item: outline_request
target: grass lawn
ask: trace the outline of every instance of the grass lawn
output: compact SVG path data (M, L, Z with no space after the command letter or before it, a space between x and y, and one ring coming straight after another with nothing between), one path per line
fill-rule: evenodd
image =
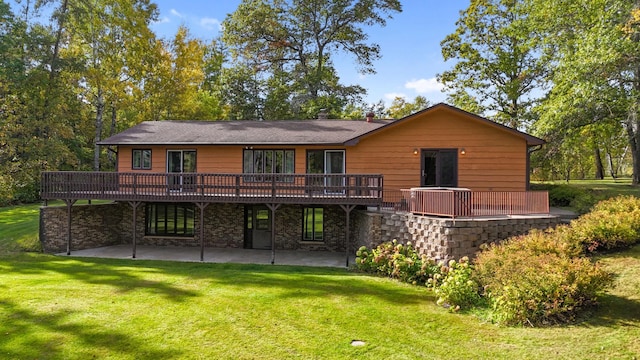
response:
M640 353L640 245L630 251L604 257L602 262L619 275L614 290L602 299L602 306L583 322L569 326L546 328L506 328L484 323L471 315L452 314L435 305L433 294L426 289L336 269L276 266L186 263L122 260L78 259L38 254L17 254L0 257L0 358L31 359L75 359L98 358L133 359L149 358L160 359L187 358L279 359L290 358L346 359L350 358L379 359L469 358L522 359L562 358L571 359L631 359ZM350 346L351 340L363 340L367 345L360 347Z
M640 246L600 258L602 265L617 274L615 287L601 299L601 306L576 325L545 328L506 328L484 322L470 314L451 314L436 305L433 293L427 289L338 269L281 266L188 263L57 257L43 254L16 252L20 239L37 239L38 205L0 208L0 359L288 359L455 359L636 359L640 353ZM351 340L363 340L366 345L358 347L351 346Z
M635 186L631 185L631 178L626 178L614 179L610 178L606 178L602 180L571 180L568 182L562 180L542 182L532 182L532 184L543 184L564 185L568 185L590 191L600 198L607 198L619 195L631 195L640 197L640 186Z

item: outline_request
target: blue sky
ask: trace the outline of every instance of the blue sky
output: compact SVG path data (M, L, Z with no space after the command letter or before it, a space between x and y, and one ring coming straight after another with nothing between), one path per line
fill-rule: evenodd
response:
M388 103L396 96L401 96L411 101L418 95L422 95L433 103L445 100L446 95L441 92L441 88L435 79L436 74L448 69L452 65L444 63L440 49L440 41L447 35L455 30L455 23L459 16L459 11L468 7L469 0L407 0L403 2L403 12L388 20L386 27L373 27L368 29L369 40L381 46L382 58L375 62L376 74L363 76L358 74L353 57L345 55L335 58L335 64L343 84L358 84L368 90L366 101L371 103L383 100ZM180 24L186 25L193 36L209 40L219 35L220 25L227 15L235 10L241 0L156 0L160 13L160 20L152 26L157 34L163 37L172 37Z
M369 41L380 45L382 58L374 63L377 74L363 76L357 72L354 58L349 55L334 57L334 63L343 84L350 85L358 84L367 90L366 102L373 103L382 100L388 104L398 95L412 102L416 95L422 95L433 103L444 101L447 96L441 92L441 87L435 80L436 75L450 68L452 63L444 64L440 49L440 43L446 36L455 30L455 23L459 17L459 12L469 6L470 0L402 0L403 11L387 21L386 27L371 27L366 30L369 35ZM241 0L152 0L159 8L159 19L151 28L161 37L172 38L180 25L186 25L193 36L207 41L220 35L220 25L227 15L235 10ZM16 0L8 0L13 7L14 12L17 12Z

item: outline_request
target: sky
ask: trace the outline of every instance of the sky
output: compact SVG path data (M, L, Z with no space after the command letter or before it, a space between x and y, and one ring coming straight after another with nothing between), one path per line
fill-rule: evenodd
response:
M439 44L446 36L455 30L455 23L459 17L460 11L469 7L469 0L402 0L403 11L389 19L385 27L370 27L365 30L369 36L369 42L380 44L382 57L373 64L378 73L371 75L362 75L358 73L355 60L351 55L344 54L333 58L342 85L359 85L367 89L366 101L371 104L382 100L388 105L397 95L411 102L418 95L423 96L432 103L445 101L446 95L441 92L442 86L436 82L436 75L452 67L452 63L444 63ZM220 25L227 15L235 10L241 0L155 0L160 12L159 20L151 27L160 37L172 38L180 25L186 25L194 37L209 40L219 36L221 29Z
M341 54L333 58L341 83L345 85L359 85L367 90L366 102L371 104L383 100L388 106L397 95L411 102L418 95L423 96L432 103L444 102L447 95L441 92L442 86L436 82L436 75L451 68L453 63L444 63L439 44L446 36L454 31L461 11L469 6L470 0L401 0L403 11L388 19L385 27L376 26L366 28L365 32L369 35L369 43L380 44L382 57L373 64L377 73L365 75L358 73L355 60L350 54ZM235 11L241 0L151 0L158 5L159 19L151 26L158 36L169 39L173 38L179 26L184 25L188 28L192 36L205 40L210 40L220 35L221 24L227 15ZM16 12L18 0L8 0Z

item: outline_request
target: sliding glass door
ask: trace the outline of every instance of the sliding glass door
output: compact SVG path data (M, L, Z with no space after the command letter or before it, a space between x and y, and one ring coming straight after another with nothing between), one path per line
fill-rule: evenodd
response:
M168 179L169 185L172 190L182 191L191 189L195 183L195 175L189 175L196 172L196 150L167 150L167 172L171 174Z

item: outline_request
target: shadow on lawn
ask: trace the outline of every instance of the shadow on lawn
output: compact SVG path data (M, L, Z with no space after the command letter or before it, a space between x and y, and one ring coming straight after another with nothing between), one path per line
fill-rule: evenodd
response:
M96 326L91 328L91 324L75 322L70 320L75 311L67 309L62 309L44 314L38 314L10 301L0 299L0 307L7 315L0 323L0 353L8 359L67 358L100 358L105 353L127 357L133 354L145 354L147 358L160 359L171 359L179 357L181 353L175 350L159 350L154 348L152 344L146 344L135 337L115 331L106 327ZM69 341L77 343L78 354L69 354Z
M176 262L140 260L123 260L88 258L67 259L45 255L30 256L24 255L16 258L0 258L0 271L7 273L37 274L51 272L55 272L89 284L109 285L117 288L119 292L142 291L159 294L170 300L178 302L185 301L191 297L199 296L211 287L225 286L237 288L239 295L246 294L246 288L265 288L283 299L321 296L340 296L352 298L365 297L376 297L391 303L411 304L436 301L430 293L420 288L404 284L391 285L384 279L349 272L344 269L332 268L316 268L300 266L259 265L251 264L223 264ZM198 291L182 289L180 279L202 281ZM150 281L145 274L162 274L168 281Z
M69 278L95 285L108 285L117 288L120 293L142 290L161 295L170 300L179 302L198 295L197 292L186 290L167 282L144 279L144 274L140 275L135 273L145 272L149 268L136 262L100 261L87 261L83 259L62 259L57 257L42 255L21 254L14 257L0 257L0 270L4 273L39 274L44 274L51 272L62 274Z
M640 327L640 301L614 295L606 294L600 298L600 305L598 309L593 315L595 315L584 325L601 326L623 326Z

